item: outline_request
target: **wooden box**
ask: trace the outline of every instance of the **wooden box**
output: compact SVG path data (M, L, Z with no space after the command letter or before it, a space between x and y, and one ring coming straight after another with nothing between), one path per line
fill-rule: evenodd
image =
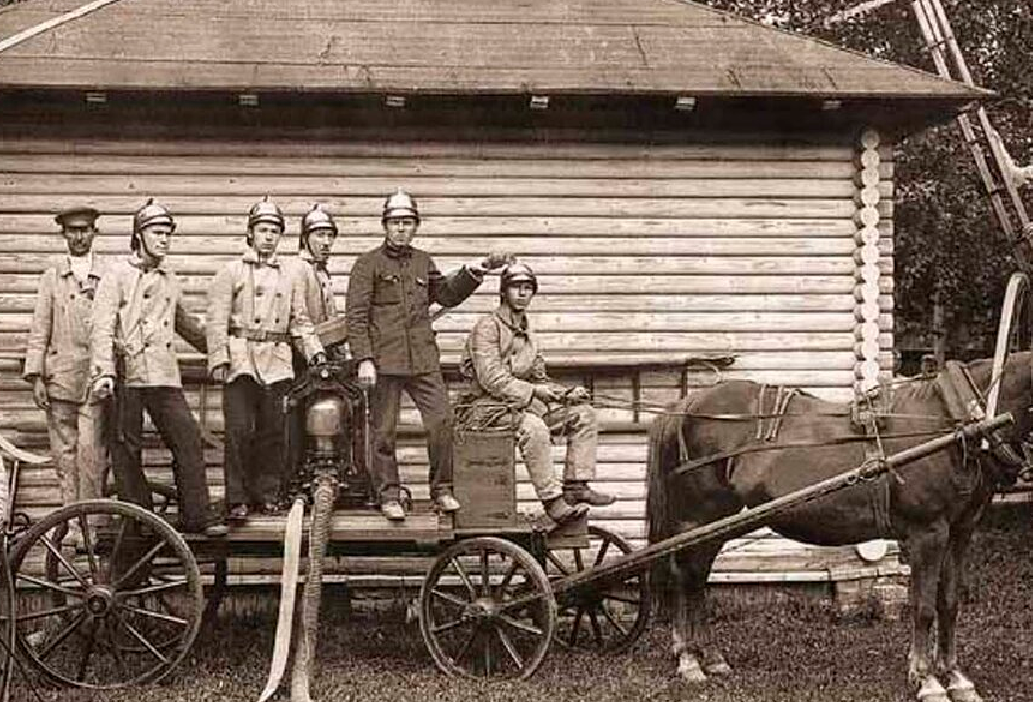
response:
M456 529L480 528L491 529L517 526L515 461L514 457L515 435L512 430L473 431L460 430L454 435L453 450L454 493L463 508L455 514L455 525Z

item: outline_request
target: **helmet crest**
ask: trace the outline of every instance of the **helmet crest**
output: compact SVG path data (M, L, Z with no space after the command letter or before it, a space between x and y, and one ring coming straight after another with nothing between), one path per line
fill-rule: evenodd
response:
M399 187L396 192L389 196L385 201L383 207L382 220L386 220L389 218L413 217L419 220L418 206L415 199L408 193Z
M338 234L338 228L331 214L322 208L320 204L316 203L312 207L310 211L303 216L301 224L301 231L298 250L301 251L308 249L308 242L310 233L319 230L330 230L335 238Z
M164 224L170 226L174 232L176 226L170 211L165 206L155 203L152 197L135 212L133 220L133 229L131 234L130 249L135 252L139 250L141 245L140 235L146 227L156 224Z

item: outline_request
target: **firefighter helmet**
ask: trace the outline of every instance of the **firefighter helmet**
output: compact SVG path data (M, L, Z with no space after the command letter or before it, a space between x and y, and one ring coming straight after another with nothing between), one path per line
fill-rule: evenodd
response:
M299 252L308 249L308 241L310 233L319 230L329 230L335 238L338 234L338 229L332 215L318 204L313 204L311 210L302 217L301 228L301 232L299 240Z
M274 203L270 201L268 195L260 201L254 204L251 208L248 215L248 229L261 222L267 222L278 224L282 231L285 227L285 223L284 216L280 208Z
M419 221L419 216L417 204L414 198L408 193L399 187L396 192L391 195L385 200L383 208L382 221L391 218L412 217Z
M147 202L134 213L130 245L131 251L135 252L139 250L141 245L141 233L146 227L157 224L162 224L170 226L174 232L176 226L170 211L165 206L155 203L153 198L148 198Z
M537 295L538 287L537 278L532 270L527 264L521 263L513 263L506 266L503 270L501 275L500 290L504 292L507 288L520 282L529 282L532 287L532 291Z

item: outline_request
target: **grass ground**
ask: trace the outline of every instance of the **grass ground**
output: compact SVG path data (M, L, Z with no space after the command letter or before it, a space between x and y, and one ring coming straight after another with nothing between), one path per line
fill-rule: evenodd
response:
M784 605L763 607L724 603L714 607L715 631L735 672L732 678L697 687L684 685L675 676L667 628L655 624L632 652L615 656L569 653L555 648L532 681L508 683L482 683L449 679L436 671L415 625L405 625L400 617L360 615L332 618L321 632L320 662L313 692L316 700L339 702L429 702L436 700L475 702L546 700L560 702L589 699L593 702L624 700L724 702L884 702L912 699L905 686L908 622L862 617L844 620L810 600L791 598ZM1033 510L1023 506L994 512L975 537L966 606L962 613L959 637L962 659L987 702L1028 702L1033 695ZM213 630L203 631L189 659L161 684L114 693L40 690L41 699L51 702L153 702L254 701L267 673L275 619L271 616L225 619ZM33 694L23 686L17 690L15 700L34 700Z

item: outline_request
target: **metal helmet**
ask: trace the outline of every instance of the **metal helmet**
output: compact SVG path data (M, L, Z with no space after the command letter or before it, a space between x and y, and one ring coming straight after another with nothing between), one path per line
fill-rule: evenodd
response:
M170 211L165 206L155 203L153 198L148 198L147 202L137 210L134 216L130 245L131 251L137 252L141 246L140 236L144 228L156 224L164 224L170 226L174 232L176 226Z
M520 282L529 282L532 287L532 291L537 295L538 287L537 278L532 270L527 264L521 263L513 263L506 266L501 273L500 292L504 292L509 287Z
M270 201L268 195L260 201L254 204L249 211L248 218L248 229L261 222L268 222L278 224L282 231L285 227L285 221L284 216L280 208L274 203Z
M395 217L415 217L419 222L419 216L417 204L414 198L408 193L399 187L396 192L389 196L385 201L383 206L382 221Z
M308 241L310 233L319 230L330 230L335 238L338 234L338 228L331 214L316 203L309 212L304 215L301 224L301 232L299 240L299 252L308 248Z

